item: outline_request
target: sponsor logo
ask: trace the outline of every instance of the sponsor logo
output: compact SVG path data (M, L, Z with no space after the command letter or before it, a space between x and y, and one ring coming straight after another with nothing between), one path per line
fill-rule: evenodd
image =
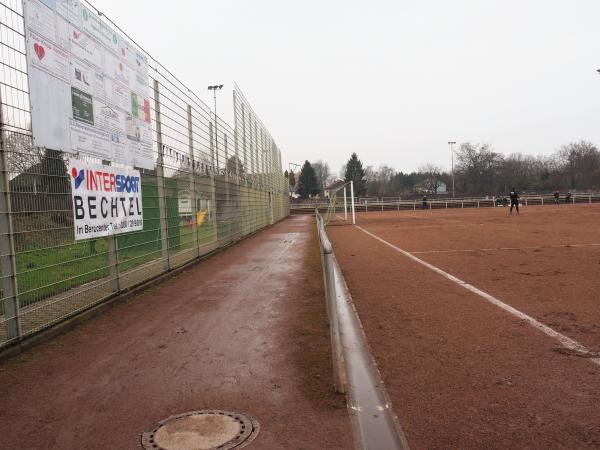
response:
M74 166L71 171L71 174L74 179L75 187L75 189L78 189L85 178L85 173L83 169L78 172L76 168Z
M39 60L42 60L45 56L45 50L43 46L37 43L35 43L34 46L34 50Z
M73 177L75 189L79 189L83 184L86 190L93 192L139 193L140 189L140 177L134 176L116 173L118 174L95 170L85 169L77 170L74 166L71 170L71 176Z

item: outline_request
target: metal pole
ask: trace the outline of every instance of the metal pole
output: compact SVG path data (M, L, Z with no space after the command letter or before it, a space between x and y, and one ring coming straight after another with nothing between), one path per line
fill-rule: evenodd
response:
M452 197L455 198L455 186L454 169L454 160L452 147L451 145L452 161Z
M350 183L351 193L351 204L352 220L352 224L355 225L356 223L355 216L355 212L354 193L353 183L352 179Z
M450 145L451 151L451 161L452 167L451 171L452 177L452 198L455 198L455 186L454 167L454 156L453 145L457 142L453 141L449 141L448 144Z
M213 89L214 97L214 105L215 127L214 131L215 141L215 147L216 165L217 171L219 167L218 148L218 134L217 130L218 128L217 107L216 89Z
M156 121L156 138L158 150L158 157L156 170L159 208L160 222L160 232L162 256L165 270L170 270L168 242L168 230L165 198L164 193L164 149L162 141L161 116L160 109L159 84L158 80L154 79L154 94Z
M191 165L191 170L189 173L190 194L191 211L192 215L191 219L192 221L193 245L197 252L197 256L200 256L200 251L198 243L197 222L197 203L195 179L195 165L193 143L193 132L192 111L192 107L188 104L187 108L188 122L188 136L189 158Z
M119 268L118 265L118 248L116 236L112 234L107 237L108 260L110 271L111 289L114 294L120 292ZM107 160L103 160L101 164L111 166L111 161Z
M6 320L6 340L20 340L22 336L17 280L16 259L14 241L14 233L12 221L8 160L6 156L4 125L4 120L2 112L2 100L0 91L0 210L0 264L3 294L0 300L4 302L4 316Z
M345 185L343 189L344 201L344 220L348 221L347 220L347 200L346 196L347 196L346 190L346 186Z
M214 137L213 123L209 121L209 140L210 144L211 162L212 170L214 173L215 163L215 156L214 141L213 137Z

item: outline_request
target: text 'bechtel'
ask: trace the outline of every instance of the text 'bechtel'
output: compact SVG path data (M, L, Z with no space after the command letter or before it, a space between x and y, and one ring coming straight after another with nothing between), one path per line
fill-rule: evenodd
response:
M124 218L142 215L142 211L137 193L139 192L140 180L138 176L123 175L95 170L83 169L79 171L73 169L73 175L76 189L84 184L88 194L84 196L77 195L73 196L76 219L114 218ZM133 196L126 196L129 192ZM91 195L94 191L97 195Z

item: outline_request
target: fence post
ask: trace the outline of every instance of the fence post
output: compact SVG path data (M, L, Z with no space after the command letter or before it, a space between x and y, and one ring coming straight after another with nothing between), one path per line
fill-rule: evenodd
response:
M592 203L591 199L591 195L589 195L588 199L589 201L587 202L591 204Z
M111 289L113 293L118 293L120 290L120 284L118 262L118 252L116 236L112 234L107 237L108 259L110 270L111 285Z
M343 189L344 201L344 220L348 221L347 220L347 192L346 187L345 185Z
M163 262L165 270L169 270L170 268L168 241L167 212L164 191L164 149L162 141L162 137L159 90L159 85L158 80L154 79L154 97L156 121L156 138L158 151L158 155L156 171L160 222L160 227L161 247Z
M11 206L8 159L6 155L4 125L4 120L2 110L2 100L0 91L0 207L0 263L3 293L0 301L4 300L4 316L6 320L6 326L7 340L21 339L22 332L17 282L16 259L14 240L14 233L11 212Z
M188 135L189 159L191 163L191 171L189 171L189 180L191 196L190 197L192 221L193 244L198 256L200 256L200 252L198 240L197 225L197 203L196 188L195 165L193 138L193 130L192 107L188 103L187 108Z
M542 207L544 204L544 199L545 198L541 197L541 203Z
M480 208L480 202L478 199L477 204L477 208Z
M117 239L115 234L111 234L107 236L108 263L110 271L109 277L111 281L111 289L114 294L120 292L119 266L118 265L118 250ZM101 164L109 166L111 165L111 160L103 160Z

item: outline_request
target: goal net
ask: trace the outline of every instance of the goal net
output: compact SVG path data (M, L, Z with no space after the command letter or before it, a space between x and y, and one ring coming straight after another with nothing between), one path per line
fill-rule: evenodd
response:
M326 214L323 215L325 225L337 225L352 224L354 220L354 202L351 196L353 190L350 182L346 183L341 183L334 187L332 186L329 191L329 201Z

